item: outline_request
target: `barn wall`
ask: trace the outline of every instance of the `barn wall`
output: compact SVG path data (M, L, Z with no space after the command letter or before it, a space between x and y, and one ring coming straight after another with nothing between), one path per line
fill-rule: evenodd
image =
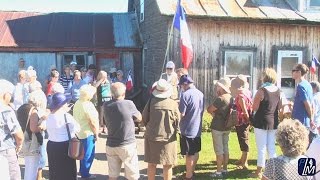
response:
M37 73L38 81L42 83L42 85L44 85L45 77L49 74L51 65L56 65L56 57L55 53L18 53L4 52L0 52L0 63L3 65L0 72L0 78L2 79L6 79L14 83L14 84L17 82L18 64L20 58L23 58L25 61L25 68L32 66L36 69Z
M189 70L198 88L208 97L212 97L213 93L213 81L219 79L221 75L222 57L221 49L224 47L243 47L256 49L255 62L253 87L257 87L257 81L262 69L273 66L274 51L275 47L283 49L306 49L304 56L304 63L308 63L311 59L312 54L319 58L320 54L320 26L297 25L281 24L267 24L233 21L216 21L208 19L187 19L194 51L194 58L191 66ZM175 62L177 66L181 66L181 62L177 44L179 39L176 35L174 36L170 56ZM212 98L208 98L208 102L210 102ZM168 18L169 21L172 17Z

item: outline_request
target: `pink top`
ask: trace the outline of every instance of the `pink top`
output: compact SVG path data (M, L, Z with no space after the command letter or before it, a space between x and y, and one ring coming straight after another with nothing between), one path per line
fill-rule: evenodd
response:
M237 112L237 117L238 121L237 126L241 126L240 125L249 123L249 120L248 120L244 118L245 114L242 110L242 109L239 102L240 98L244 99L245 103L245 106L249 114L249 116L252 112L252 103L251 92L248 90L242 90L236 97L235 101Z

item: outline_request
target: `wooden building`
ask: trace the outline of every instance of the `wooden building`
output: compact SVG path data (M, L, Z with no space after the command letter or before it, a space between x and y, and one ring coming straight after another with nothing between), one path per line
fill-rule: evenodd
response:
M90 64L96 64L97 70L104 70L108 72L113 67L123 70L125 78L130 69L132 72L132 77L137 91L141 86L141 81L142 77L141 70L141 40L138 27L138 21L135 13L53 13L45 14L41 13L19 12L0 12L0 62L2 67L0 73L0 77L10 81L15 82L17 78L18 64L19 59L22 58L26 61L26 68L31 65L36 69L39 81L43 84L51 66L56 66L61 73L63 65L68 64L73 61L77 62L77 68L86 67Z
M320 53L320 3L316 0L201 0L181 0L187 15L187 20L194 52L194 58L189 71L197 87L204 93L208 103L212 100L213 92L213 81L225 76L234 77L239 74L247 75L252 90L256 90L259 86L259 76L265 67L274 67L279 75L278 84L289 98L294 97L294 82L291 77L291 71L294 64L302 62L309 63L313 55L319 59ZM143 51L144 83L149 86L158 79L163 64L168 37L176 7L177 0L130 0L129 5L129 10L135 11L139 19L139 25L143 40ZM168 60L172 60L181 68L180 52L178 43L179 37L174 33Z

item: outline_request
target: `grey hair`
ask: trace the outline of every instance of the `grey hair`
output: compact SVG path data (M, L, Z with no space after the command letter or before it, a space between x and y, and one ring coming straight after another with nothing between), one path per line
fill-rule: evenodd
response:
M312 87L316 92L320 92L320 83L316 81L314 81L310 82L310 83Z
M47 100L45 95L42 90L39 89L34 91L29 94L29 103L30 103L35 106L35 107L39 109L44 109L45 111L47 104Z
M126 91L126 87L123 83L119 82L115 82L117 83L113 83L111 87L111 93L113 98L117 99L122 96L124 96Z
M276 139L284 155L288 157L296 157L302 154L304 154L308 146L308 136L309 132L307 128L298 120L286 119L284 119L278 126L276 134Z

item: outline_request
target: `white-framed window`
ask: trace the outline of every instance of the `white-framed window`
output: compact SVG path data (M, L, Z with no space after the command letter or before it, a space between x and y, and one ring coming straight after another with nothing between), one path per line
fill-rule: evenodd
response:
M223 59L224 63L223 70L223 76L227 76L231 79L235 77L240 74L244 75L246 76L251 90L253 87L253 81L252 77L253 73L253 65L254 53L256 53L252 50L224 50L223 53Z
M286 98L290 99L294 97L295 89L295 82L292 78L292 69L296 64L301 63L302 63L303 55L303 51L299 50L278 50L277 53L277 58L276 69L278 77L277 82L278 88L279 86L286 96Z
M87 54L85 53L63 53L62 58L63 56L62 61L63 59L62 64L62 68L64 64L65 65L70 65L71 62L75 62L77 63L76 67L78 68L76 69L81 69L83 67L87 67Z
M144 0L140 0L140 22L143 22L144 20Z
M320 0L306 0L306 9L309 10L315 10L319 11L320 9Z

